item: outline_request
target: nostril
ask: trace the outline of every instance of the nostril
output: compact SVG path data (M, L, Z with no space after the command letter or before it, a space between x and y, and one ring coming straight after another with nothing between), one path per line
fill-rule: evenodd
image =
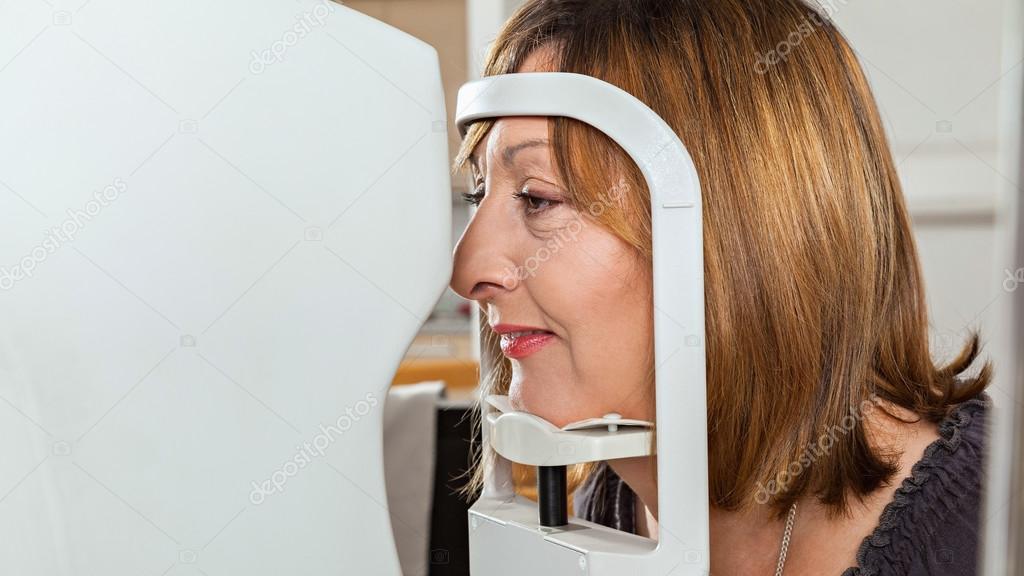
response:
M484 300L493 297L496 292L505 288L504 286L491 282L483 281L475 284L470 293L470 298L476 300Z

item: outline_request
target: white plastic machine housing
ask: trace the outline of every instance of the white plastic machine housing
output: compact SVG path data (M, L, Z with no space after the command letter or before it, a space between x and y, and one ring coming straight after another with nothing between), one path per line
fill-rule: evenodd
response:
M107 2L89 1L0 3L0 555L0 573L25 576L128 576L399 575L401 570L392 535L382 457L382 417L386 392L404 353L451 279L452 204L446 112L437 53L430 45L332 1Z
M650 455L652 447L652 422L624 418L617 414L589 418L568 424L560 428L536 415L512 409L507 397L503 395L490 395L485 400L495 409L486 414L485 426L489 435L489 444L500 455L513 462L535 466L561 466L578 463Z
M675 132L648 106L618 87L593 77L573 73L535 72L491 76L465 84L459 91L455 121L463 137L475 120L508 116L557 116L573 118L599 129L623 148L640 168L650 189L653 233L653 281L657 443L659 495L659 537L657 541L570 517L570 525L556 528L540 527L536 503L514 494L508 461L500 457L488 472L484 490L469 512L471 571L475 576L559 575L622 576L706 575L709 570L709 511L708 504L704 284L700 183L691 158ZM492 408L484 403L482 416L486 419ZM484 445L491 441L484 426Z

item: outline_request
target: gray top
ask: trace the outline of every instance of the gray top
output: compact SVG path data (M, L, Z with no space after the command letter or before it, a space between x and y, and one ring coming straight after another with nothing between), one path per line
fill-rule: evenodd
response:
M911 475L905 478L881 513L879 524L862 542L856 555L857 565L846 569L841 576L880 576L975 575L980 529L980 510L984 480L983 459L987 444L988 433L987 416L992 403L989 395L983 392L976 397L957 405L939 425L939 438L927 446L921 459L911 467ZM577 489L574 496L574 511L579 518L635 534L635 493L603 462Z

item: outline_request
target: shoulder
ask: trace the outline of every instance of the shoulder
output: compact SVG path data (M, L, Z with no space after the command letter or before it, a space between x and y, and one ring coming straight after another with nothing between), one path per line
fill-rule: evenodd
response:
M982 496L985 475L984 460L989 434L988 417L992 402L987 393L983 393L954 407L939 425L939 437L926 448L922 457L912 468L911 474L898 487L891 502L887 504L873 533L864 539L857 552L857 566L844 572L844 576L869 576L891 574L975 574L976 565Z

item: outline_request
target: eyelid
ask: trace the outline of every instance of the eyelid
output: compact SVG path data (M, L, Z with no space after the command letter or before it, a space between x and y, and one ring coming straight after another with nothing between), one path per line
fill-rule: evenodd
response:
M527 181L533 179L531 178L523 182L518 188L517 194L523 194L552 202L563 202L564 200L558 186L545 182L540 185L532 185Z
M535 194L531 192L529 185L524 183L519 189L512 194L515 199L524 203L524 207L529 216L535 216L555 208L557 206L564 203L564 201L556 198L549 198L543 195ZM530 206L531 202L544 202L548 204L545 207L537 209L531 210Z

